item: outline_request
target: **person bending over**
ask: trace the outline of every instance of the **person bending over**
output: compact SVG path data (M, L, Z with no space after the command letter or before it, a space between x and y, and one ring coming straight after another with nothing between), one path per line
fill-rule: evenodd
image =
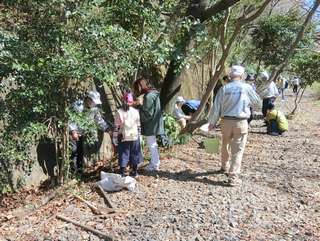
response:
M182 96L178 96L176 100L176 103L174 109L174 113L173 113L175 118L183 130L186 126L187 121L191 119L191 116L184 113L181 108L185 102L184 98Z

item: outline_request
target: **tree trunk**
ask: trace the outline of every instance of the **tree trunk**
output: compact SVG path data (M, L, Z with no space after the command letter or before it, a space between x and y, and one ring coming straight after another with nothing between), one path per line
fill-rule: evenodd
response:
M306 18L295 40L288 51L286 57L285 55L285 59L278 69L274 77L269 79L276 80L283 71L286 66L288 65L290 58L294 53L294 51L296 48L298 44L302 39L304 35L306 29L311 21L312 18L320 4L320 0L315 0L314 4L312 8L308 13Z
M294 108L291 112L290 114L291 116L295 115L296 111L297 110L299 105L301 101L303 96L306 89L306 86L305 88L299 88L299 89L294 102L295 104ZM299 98L299 94L301 90L302 89L302 91L300 96Z
M208 84L205 94L202 98L201 103L199 107L196 112L192 116L192 118L189 124L193 126L196 126L194 122L199 119L200 116L203 111L208 100L213 91L213 90L222 74L225 69L225 63L229 55L232 46L236 38L240 33L243 26L255 20L259 16L260 16L271 0L265 0L259 9L249 16L244 16L239 18L237 22L233 33L225 47L226 31L221 31L221 35L220 40L223 50L222 55L216 67L215 73L212 78ZM225 18L225 20L223 23L224 27L222 29L226 29L226 25L228 21L228 11ZM195 130L192 128L187 126L185 129L189 129L192 133Z
M172 60L167 71L166 75L161 88L160 96L161 106L162 110L164 110L172 98L180 91L181 87L180 78L179 80L180 73L175 72L178 68L177 65L176 60Z
M160 94L161 106L164 111L167 105L174 96L180 91L181 87L181 82L179 78L182 71L178 71L180 67L181 60L178 61L173 59L171 61L162 85ZM208 8L206 8L208 5L208 1L200 0L194 0L189 2L188 10L187 15L194 19L199 19L203 22L215 15L227 9L240 1L238 0L221 0L214 4ZM192 40L192 36L193 28L188 32L186 32L182 42L178 43L176 50L184 54L182 58L183 60L186 56L187 48Z
M240 33L241 29L241 25L237 24L233 34L228 44L223 52L221 59L220 59L218 64L217 64L215 72L212 78L208 84L206 91L203 97L202 98L201 103L199 107L195 113L192 116L191 122L197 120L200 116L203 111L208 100L210 96L220 77L225 69L225 63L229 54L232 45L235 40L237 35Z
M113 123L114 121L114 116L113 116L115 112L117 104L116 105L115 98L109 86L105 83L100 83L95 80L95 84L96 90L100 93L102 102L102 109L105 114L105 119Z

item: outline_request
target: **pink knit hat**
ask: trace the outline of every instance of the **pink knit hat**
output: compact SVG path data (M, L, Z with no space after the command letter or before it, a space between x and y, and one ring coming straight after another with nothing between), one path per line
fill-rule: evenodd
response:
M132 93L128 92L126 92L125 94L124 92L123 99L126 103L130 105L133 104L134 100L133 102L133 97Z

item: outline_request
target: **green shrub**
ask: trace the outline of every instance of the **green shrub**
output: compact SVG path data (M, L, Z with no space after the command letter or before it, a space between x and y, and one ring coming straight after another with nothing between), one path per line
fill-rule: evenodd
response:
M188 143L191 138L191 135L189 134L180 134L181 128L173 116L167 113L165 113L164 116L164 122L165 132L169 139L170 139L171 145L180 144L184 144Z

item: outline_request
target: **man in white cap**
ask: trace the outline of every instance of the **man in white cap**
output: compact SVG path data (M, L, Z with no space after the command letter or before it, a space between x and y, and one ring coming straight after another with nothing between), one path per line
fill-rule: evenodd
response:
M175 118L181 127L182 129L186 127L186 122L191 119L191 116L187 115L183 112L181 108L182 106L185 102L184 98L182 96L178 96L176 100L176 102L173 113Z
M247 120L250 116L250 106L257 104L260 104L261 101L259 97L250 85L242 81L244 79L245 71L242 66L235 65L231 67L230 76L230 82L223 86L218 92L213 105L209 118L209 130L213 130L220 117L222 118L222 122L221 126L222 136L221 161L221 168L220 172L226 173L229 178L228 182L230 186L235 186L240 185L242 181L239 177L242 159L247 139L248 131L248 124ZM229 150L231 151L231 155L229 154Z
M273 81L269 81L269 74L266 72L261 72L258 77L259 81L263 83L263 88L259 88L260 90L258 92L260 96L263 100L262 107L262 111L263 117L266 117L267 111L269 105L274 103L277 96L279 96L279 92L276 83Z
M89 91L86 95L83 102L80 100L75 102L73 105L73 110L78 113L84 112L86 117L88 118L87 122L94 122L98 129L103 132L110 132L110 127L107 123L103 118L99 109L96 106L102 104L100 97L100 94L96 91ZM70 142L72 151L71 156L71 160L73 160L74 167L77 171L81 172L83 167L84 161L84 152L83 148L84 142L84 137L88 131L83 129L80 124L74 121L69 124L69 129L71 140ZM91 131L88 132L92 133Z

